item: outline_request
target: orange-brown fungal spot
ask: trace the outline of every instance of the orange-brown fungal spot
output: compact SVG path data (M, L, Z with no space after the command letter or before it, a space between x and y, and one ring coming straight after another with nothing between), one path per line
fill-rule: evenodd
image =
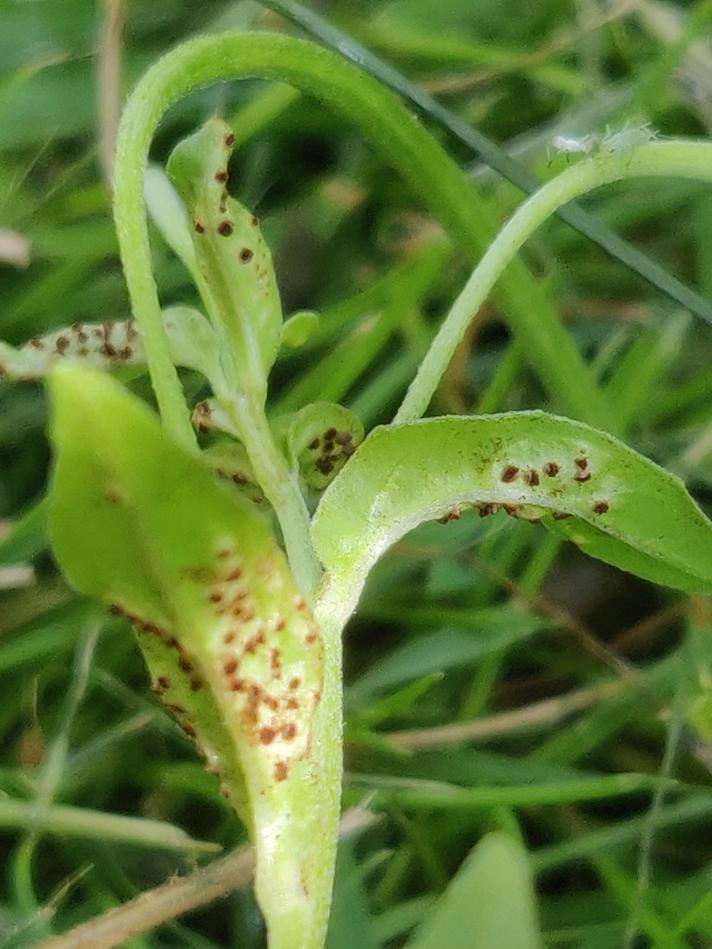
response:
M233 631L229 631L224 634L223 639L223 643L226 645L230 645L235 639L235 634Z
M292 710L299 710L299 703L297 699L293 697L287 699L286 705L287 709Z
M222 601L223 595L219 591L215 591L210 594L209 600L213 603L218 603Z
M275 781L280 782L286 780L288 776L288 767L286 761L279 761L275 763L274 772Z
M270 727L266 726L261 728L259 732L259 740L261 744L267 745L272 743L276 737L276 730Z
M299 676L295 676L290 679L289 684L289 688L294 690L298 689L301 684L301 680Z
M281 655L278 649L274 648L270 652L270 665L271 673L273 678L280 678L282 670L281 667Z
M286 740L290 741L294 739L297 733L297 728L295 724L291 722L284 724L281 730L282 737Z
M310 645L316 641L317 637L317 633L314 629L310 629L305 636L304 639L305 644Z
M483 503L478 505L478 511L480 518L482 518L496 514L499 510L499 505L494 503Z
M229 683L229 687L230 691L239 692L244 691L245 687L245 683L244 679L240 678L232 678Z
M524 482L530 486L537 486L540 484L540 480L539 473L534 469L530 469L524 473Z
M242 575L242 569L239 567L235 567L226 577L226 582L231 582L240 579Z
M236 671L237 667L237 662L235 658L230 658L224 663L223 670L226 675L230 676Z
M275 622L275 631L283 631L286 627L286 620L282 617L278 617Z
M519 468L514 465L507 465L503 470L501 476L501 481L505 483L509 483L513 481L517 476L519 472Z
M260 630L246 642L244 649L245 653L252 654L255 652L257 647L265 642L265 636L264 631Z

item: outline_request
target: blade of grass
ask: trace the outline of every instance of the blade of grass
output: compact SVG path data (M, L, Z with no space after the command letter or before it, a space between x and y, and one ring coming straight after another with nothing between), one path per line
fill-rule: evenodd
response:
M493 142L469 124L412 83L397 70L381 60L353 38L295 0L260 0L262 4L279 13L325 45L337 51L396 92L423 114L435 120L460 142L477 152L488 165L526 193L534 192L542 184L528 169L503 151ZM636 249L576 205L571 204L557 211L559 217L623 264L712 326L712 304L672 275L660 264Z

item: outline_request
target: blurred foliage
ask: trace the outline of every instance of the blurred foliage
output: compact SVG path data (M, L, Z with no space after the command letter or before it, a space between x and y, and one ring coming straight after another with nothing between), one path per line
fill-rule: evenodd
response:
M534 875L544 944L553 947L712 945L712 847L709 726L712 614L706 601L657 589L588 559L530 524L469 514L449 525L425 525L396 547L378 566L347 636L346 805L367 801L383 818L344 846L340 859L329 949L356 946L425 945L429 925L474 908L482 893L435 902L486 831L521 841ZM7 946L32 945L194 866L197 840L233 848L243 833L178 729L153 700L138 651L125 626L69 592L47 554L43 501L49 462L44 394L39 386L0 383L0 677L5 698L0 709L0 827L4 856L0 911L0 941ZM428 341L467 274L465 255L450 245L407 188L346 128L320 107L280 85L245 81L209 88L172 110L155 144L154 159L163 162L178 139L216 111L234 127L238 144L229 179L238 199L258 213L274 255L285 312L317 310L321 324L300 350L282 354L271 395L275 415L314 399L341 400L370 426L390 418ZM591 0L507 4L466 0L333 0L312 5L545 178L561 165L546 156L553 134L577 135L647 120L662 134L707 135L712 121L712 5L706 2L606 4ZM113 47L106 16L115 3L5 0L0 6L0 249L0 337L14 344L75 321L126 318L127 305L101 163L100 118L111 116L115 90L97 78ZM560 221L552 221L523 254L610 397L611 422L633 446L682 476L709 514L712 498L712 332ZM705 295L712 290L712 199L706 186L684 181L647 181L608 188L585 201L587 209ZM436 412L464 412L547 406L545 395L511 343L501 314L491 305L479 316L438 393ZM254 1L127 3L117 46L122 62L120 97L168 46L201 31L230 28L293 29ZM129 943L133 946L262 946L263 937L252 896L244 892ZM433 126L505 218L522 196ZM164 302L195 303L187 273L157 236L152 253ZM156 846L148 821L172 824L174 848ZM455 879L504 856L477 851ZM502 900L527 876L504 867ZM146 821L146 830L111 823L116 814ZM29 241L29 266L10 254ZM150 399L148 383L139 376L130 385ZM675 782L657 784L662 767Z

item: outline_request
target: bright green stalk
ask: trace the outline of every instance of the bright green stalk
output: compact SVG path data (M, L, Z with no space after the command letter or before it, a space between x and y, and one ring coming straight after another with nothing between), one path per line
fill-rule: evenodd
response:
M413 421L425 412L435 390L469 324L498 279L512 262L527 239L562 206L596 188L625 178L651 176L683 177L712 182L712 143L672 141L642 145L628 152L612 154L600 154L572 166L546 184L522 204L492 243L449 312L419 369L394 420L398 423Z
M361 130L364 135L403 176L455 239L475 258L483 253L492 235L492 210L449 156L393 94L336 55L315 45L283 36L231 33L192 40L165 56L144 76L127 103L118 133L115 173L115 214L119 242L134 313L144 336L150 370L165 423L174 436L186 444L194 443L178 382L161 331L157 293L151 270L142 183L150 142L163 115L172 104L197 87L220 79L254 77L282 80L327 103ZM543 297L542 291L521 264L515 263L502 287L503 310L515 332L525 342L528 359L565 412L593 423L604 423L607 415L603 401L581 356Z

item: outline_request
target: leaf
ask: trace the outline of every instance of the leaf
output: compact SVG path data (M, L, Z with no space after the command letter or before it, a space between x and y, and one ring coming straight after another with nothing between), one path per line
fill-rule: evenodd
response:
M538 521L579 545L584 552L654 582L685 590L712 591L712 525L687 493L682 482L613 437L580 423L534 411L472 418L439 418L374 430L322 497L313 522L313 536L317 554L338 583L350 588L346 594L352 609L370 568L390 545L424 520L447 517L465 505L477 505L483 517L502 507L511 515Z
M0 376L23 381L43 378L58 364L69 362L93 369L113 371L126 367L145 367L146 359L141 335L133 319L121 321L104 321L100 323L79 322L53 331L41 337L34 337L21 347L15 348L0 340ZM168 341L172 360L175 364L201 372L214 384L220 384L221 374L215 333L205 317L197 310L184 306L171 306L162 311L163 324Z
M333 480L363 440L364 430L362 422L353 412L339 404L321 401L309 404L297 412L270 421L278 439L284 443L287 455L293 467L299 471L301 479L307 489L321 491Z
M496 946L512 949L541 949L543 945L539 931L535 901L526 850L510 836L500 831L485 836L465 861L441 898L435 905L407 945L407 949L440 949L446 945L449 949L491 949Z
M266 521L253 505L218 485L208 468L169 439L151 412L108 376L69 366L56 370L49 381L53 407L52 436L57 454L50 504L50 535L56 556L70 581L82 592L109 603L132 620L152 674L154 689L200 748L210 769L217 772L237 809L247 817L257 852L256 891L272 935L311 932L321 877L320 771L311 742L312 717L320 702L323 676L321 638Z
M234 143L234 134L226 123L216 118L210 120L197 132L181 142L173 151L167 165L167 175L185 204L191 223L191 232L198 270L199 288L213 325L220 328L232 351L236 373L229 381L245 389L253 388L259 391L263 402L266 394L266 379L277 355L282 329L281 305L269 249L262 237L257 218L229 195L227 189L228 163Z

